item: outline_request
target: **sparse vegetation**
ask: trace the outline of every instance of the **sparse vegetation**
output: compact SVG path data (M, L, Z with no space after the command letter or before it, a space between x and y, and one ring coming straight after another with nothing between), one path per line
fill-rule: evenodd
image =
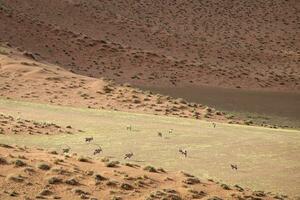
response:
M49 164L45 163L38 163L37 166L38 169L44 170L48 171L46 170L50 170L50 168L51 168Z
M54 176L50 177L47 179L47 181L50 185L51 184L58 184L63 182L63 180L61 178Z
M83 162L90 162L89 158L83 156L79 156L81 157L78 157L78 161Z
M147 166L143 168L145 171L156 173L159 172L152 166Z
M23 167L27 165L24 161L18 159L11 162L17 167Z
M110 161L106 163L106 167L112 167L110 168L118 167L119 162L117 161Z
M15 174L11 174L7 176L6 179L6 180L16 182L23 182L24 180L24 178L20 175Z
M0 165L4 165L9 163L7 161L6 158L0 156Z

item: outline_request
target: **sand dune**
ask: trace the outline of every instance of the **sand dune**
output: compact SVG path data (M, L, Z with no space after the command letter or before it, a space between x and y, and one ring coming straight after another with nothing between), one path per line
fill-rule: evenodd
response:
M201 180L194 176L184 172L167 172L163 169L150 166L141 166L125 161L121 163L117 161L112 161L107 158L102 158L102 161L76 155L76 154L69 155L54 151L48 152L38 149L30 149L26 147L12 146L0 144L0 197L2 200L9 199L24 199L28 200L33 199L89 199L93 200L100 199L172 199L176 200L185 199L203 199L218 200L223 198L228 199L274 199L285 198L280 196L272 194L244 189L237 185L233 187L210 180Z
M3 0L1 4L0 21L0 38L11 45L33 53L35 58L58 64L65 68L76 73L93 77L105 77L121 83L130 83L142 86L149 86L160 85L166 87L173 87L190 85L195 86L204 85L235 88L294 91L300 92L299 55L300 50L299 35L299 16L296 11L299 4L297 0L279 1L221 1L217 0L209 1L135 1L129 0L105 1L61 0L46 1L34 0L29 1L19 0Z
M26 54L16 51L10 48L6 48L2 47L2 56L0 53L0 97L10 98L16 100L22 100L46 103L60 105L65 105L81 107L86 107L94 109L104 109L156 114L191 118L211 120L235 123L243 123L243 120L234 118L212 108L200 104L190 103L184 100L161 95L157 95L134 88L127 84L121 85L117 84L105 79L99 79L78 75L65 70L56 65L38 62L26 57Z

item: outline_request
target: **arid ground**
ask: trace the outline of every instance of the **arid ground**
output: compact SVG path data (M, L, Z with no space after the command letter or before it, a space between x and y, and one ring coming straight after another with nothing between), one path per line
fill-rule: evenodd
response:
M241 187L249 187L253 189L287 194L292 197L299 195L300 185L300 164L299 160L300 146L299 132L293 131L235 125L230 125L218 123L214 129L213 123L196 120L140 114L125 113L116 111L95 110L39 104L0 100L0 112L7 116L23 119L30 119L36 122L44 122L56 124L62 127L71 127L75 129L82 129L80 133L49 135L38 134L28 137L18 134L12 135L8 134L0 135L1 142L8 144L14 144L46 149L53 151L61 152L65 148L71 148L70 153L76 152L81 155L93 157L96 159L108 157L114 160L122 160L126 153L132 152L134 155L129 161L135 164L146 166L152 164L173 171L184 170L205 179L211 179L234 186L237 182ZM93 152L100 146L103 151L100 155L93 156ZM178 152L180 148L189 151L186 158ZM231 169L230 164L238 164L238 171ZM86 137L93 137L93 141L89 143L84 142ZM235 197L226 196L219 196L226 199ZM127 131L127 125L131 125L132 129ZM158 137L158 132L162 132L162 137ZM169 133L170 128L174 131Z

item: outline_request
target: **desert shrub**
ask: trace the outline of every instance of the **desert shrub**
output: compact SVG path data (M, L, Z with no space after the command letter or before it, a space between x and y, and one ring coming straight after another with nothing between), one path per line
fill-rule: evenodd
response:
M44 196L48 196L53 194L53 192L49 190L46 189L42 190L39 194L39 195Z
M199 184L200 182L200 180L198 178L194 177L190 177L183 181L185 184L194 185L195 184Z
M121 186L122 189L127 190L132 190L135 188L131 185L126 183L122 183Z
M13 147L9 145L5 144L1 144L0 142L0 147L7 148L8 148L12 149Z
M81 162L89 162L89 159L85 157L81 156L77 159L77 160Z
M122 200L122 198L118 196L114 196L110 199L113 200Z
M157 168L158 173L159 172L166 173L166 171L162 168Z
M37 163L37 168L38 168L42 170L50 170L50 168L51 168L49 164L45 163L39 163L38 165Z
M24 180L24 179L21 175L11 174L7 176L6 179L6 180L10 181L19 182L23 182Z
M107 180L107 178L99 174L95 174L94 178L95 178L96 181L100 181Z
M47 180L48 183L51 184L55 184L62 183L62 179L55 176L51 176L53 177L49 177Z
M230 114L226 115L226 118L229 119L233 119L235 117L233 116L235 115Z
M58 152L54 150L52 151L47 152L50 154L57 155L58 153Z
M33 168L29 167L25 167L23 170L24 172L29 173L34 173L35 171Z
M253 123L253 121L251 120L247 120L243 123L245 123L245 125L252 125Z
M69 185L74 185L72 186L76 185L79 185L79 183L75 178L71 178L65 181L65 183Z
M109 158L105 157L100 160L103 162L109 162Z
M147 166L143 168L145 169L143 170L150 172L157 173L158 171L152 166Z
M107 182L106 185L109 186L114 187L118 185L119 183L117 181L111 180Z
M111 161L107 163L106 162L106 167L117 167L119 163L118 161Z
M22 167L28 165L23 161L18 159L11 162L17 167Z
M8 53L4 48L0 47L0 54L3 55L8 55ZM0 3L0 11L3 7L4 8L3 4L2 6L0 1Z
M78 195L88 195L91 193L81 190L83 189L78 188L74 188L73 190L72 188L72 192Z
M222 184L220 185L223 189L227 190L231 190L229 186L226 184Z
M192 175L186 172L182 171L180 173L187 177L194 177L194 175Z
M0 156L0 165L3 165L8 164L7 160L3 157Z

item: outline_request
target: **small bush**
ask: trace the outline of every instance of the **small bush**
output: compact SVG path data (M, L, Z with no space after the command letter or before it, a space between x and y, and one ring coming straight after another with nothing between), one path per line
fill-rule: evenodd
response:
M81 156L78 158L78 161L83 162L89 162L89 159L85 157Z
M231 190L231 189L228 185L224 184L219 185L225 190Z
M131 185L126 183L122 183L121 186L122 189L127 190L132 190L135 188Z
M198 178L194 177L190 177L185 180L183 182L190 185L199 184L200 182L200 180Z
M157 173L158 171L152 166L147 166L143 168L145 169L143 170L150 172Z
M52 151L47 152L50 153L48 154L58 155L58 152L54 150Z
M116 181L113 180L109 181L105 184L108 186L114 187L118 185L119 183Z
M32 168L30 167L26 167L22 170L27 173L32 173L36 171Z
M103 162L109 162L109 158L105 157L100 160Z
M48 177L47 182L50 184L57 184L62 183L62 179L54 176L49 178Z
M44 196L48 196L53 194L53 192L49 190L46 189L42 190L39 194L39 195Z
M159 172L166 173L166 171L162 168L158 168L157 171Z
M7 160L3 157L0 156L0 165L3 165L8 164Z
M10 181L19 182L23 182L24 180L24 178L20 175L11 174L7 176L6 179L6 180Z
M95 176L94 177L96 181L102 181L107 180L107 178L99 174L95 174Z
M50 170L51 167L49 167L51 166L46 163L40 163L37 165L37 169L38 168L42 170Z
M17 167L22 167L27 165L24 161L17 159L16 161L15 159L12 163Z
M110 161L112 162L108 162L106 165L106 167L117 167L119 163L118 161Z
M82 190L83 189L75 188L71 190L73 191L71 192L73 192L78 195L88 195L91 194L87 192Z
M71 178L65 181L65 183L69 185L74 185L72 186L76 185L79 185L79 183L75 178Z
M9 145L4 144L0 144L0 147L7 148L11 148L9 149L15 148Z

